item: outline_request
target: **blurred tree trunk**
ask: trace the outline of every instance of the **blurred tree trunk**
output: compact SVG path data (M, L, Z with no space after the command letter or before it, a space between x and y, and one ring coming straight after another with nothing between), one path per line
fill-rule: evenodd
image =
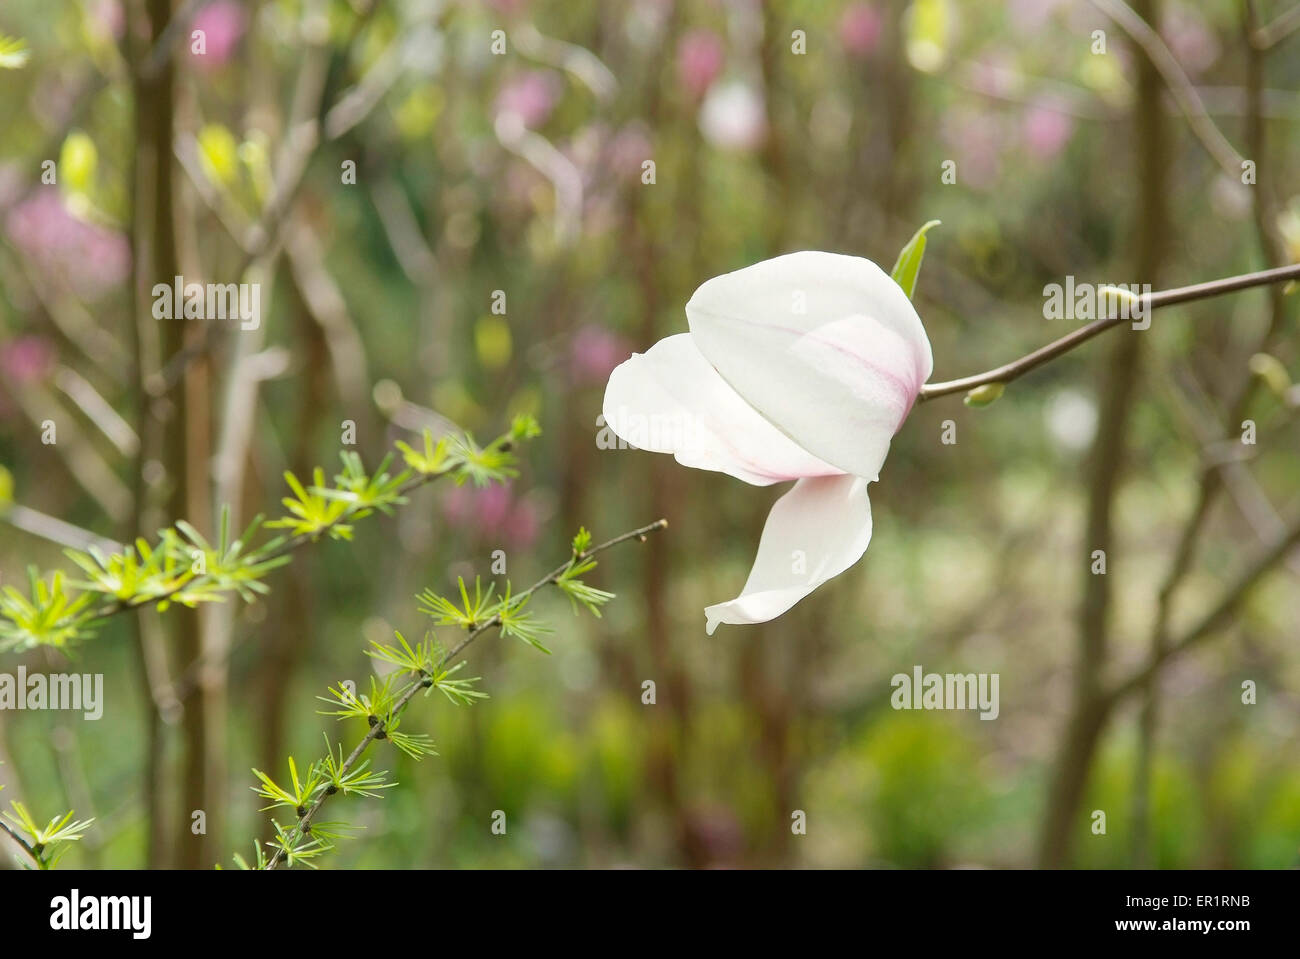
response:
M678 734L683 706L682 685L685 681L671 654L670 619L667 598L669 556L666 537L651 537L645 546L643 593L645 605L645 631L650 651L651 673L658 686L656 717L647 757L647 779L674 820L679 841L688 846L686 820L683 814L677 774L677 762L681 759ZM649 346L658 338L658 316L662 303L651 242L645 234L644 216L636 216L637 205L632 203L628 234L637 250L630 261L637 264L642 318L638 341ZM650 457L647 463L648 515L656 517L671 515L672 489L677 483L661 457Z
M681 792L677 765L682 762L682 735L688 703L687 677L679 661L672 654L671 620L667 596L670 556L669 537L651 537L644 548L642 591L645 605L645 634L649 648L649 677L656 682L657 698L645 758L645 778L670 823L677 855L694 865L695 849L692 826ZM635 337L642 351L659 339L661 313L673 299L675 261L660 254L674 244L656 243L655 226L661 219L654 209L654 199L665 186L633 185L624 210L623 248L639 294L640 324ZM668 130L679 119L689 147L679 169L667 170L661 164L657 178L679 184L671 219L674 235L695 237L687 261L698 255L699 179L698 133L690 106L676 118L668 113L662 92L668 88L666 63L653 56L641 65L646 72L645 119L652 130ZM665 457L651 456L646 461L646 515L674 520L674 505L681 502L678 479ZM665 32L664 49L675 49L681 28L681 10L674 8Z
M171 152L174 106L174 68L170 62L154 76L138 78L134 119L138 176L133 231L140 305L147 310L154 283L169 282L179 273L175 238ZM151 388L140 398L146 409L141 460L155 455L167 471L162 484L166 492L165 517L168 521L184 514L187 493L184 429L187 402L183 388L159 396ZM153 369L143 370L142 382L152 387L151 377L181 348L184 326L183 314L171 320L161 320L154 336ZM161 832L176 824L176 817L164 815L155 797L150 814L150 861L165 866L179 863L180 843L164 847ZM178 633L186 637L173 647L181 664L189 662L197 648L197 616L178 607L163 622L166 636L174 638ZM171 15L169 0L146 0L143 52L151 50L161 37ZM144 526L150 491L142 486L139 512ZM141 325L150 322L146 311L136 318ZM145 536L151 531L142 527L138 532ZM156 778L150 788L161 788Z
M268 602L268 628L264 628L259 667L261 691L259 697L261 741L259 748L261 769L280 769L288 753L288 714L292 684L315 629L312 618L311 586L314 556L305 552L284 570L282 589L274 591ZM295 439L289 455L289 469L299 477L310 476L315 464L313 439L328 402L326 378L330 363L325 335L310 315L296 281L286 283L290 311L299 335L298 349L304 358L302 387L294 432ZM265 824L268 837L274 834L269 822Z
M137 256L137 296L180 274L175 200L176 170L173 154L176 81L175 58L168 58L160 71L137 80L135 122L138 179L133 227L134 248ZM211 532L205 465L208 459L207 366L202 358L186 367L164 390L154 390L142 400L150 407L145 425L151 438L141 449L158 451L164 473L166 521L187 518L205 535ZM209 788L209 749L205 691L200 683L185 704L182 721L184 755L176 815L170 819L174 843L169 855L158 852L156 835L151 838L151 859L186 868L211 866L210 841L206 831L196 834L191 827L193 813L201 809L207 818L218 812ZM198 661L202 648L200 616L193 610L175 606L164 618L180 675ZM177 316L159 321L157 365L164 368L201 330L196 323L191 330L180 304L175 304ZM171 0L147 0L144 8L147 24L148 49L157 44L173 14Z
M132 537L148 535L157 525L152 495L155 484L148 479L147 464L159 458L161 437L165 428L160 405L149 394L150 377L156 373L160 348L156 321L150 317L151 290L160 269L153 233L157 188L155 143L160 135L158 106L162 77L147 79L134 77L132 130L136 149L133 156L131 241L133 262L132 293L133 313L127 326L134 368L137 409L136 428L140 443L134 465ZM166 653L156 612L144 609L131 618L138 657L137 665L146 713L144 804L147 834L145 866L155 868L169 864L167 818L163 808L163 772L164 726L156 691L166 672ZM131 63L142 63L156 38L156 25L151 20L134 22L127 32Z
M885 35L887 39L882 45L885 94L884 99L885 141L888 145L887 159L877 167L881 174L877 187L884 222L875 234L888 236L898 218L906 213L919 191L916 182L919 172L906 162L905 149L913 140L915 71L906 58L906 38L904 34L904 9L902 5L890 4L886 14ZM915 227L911 227L897 244L901 247Z
M1083 595L1079 624L1079 648L1073 706L1057 759L1040 840L1039 865L1058 868L1068 862L1074 834L1084 826L1077 819L1094 757L1114 704L1103 687L1108 654L1109 616L1112 596L1111 577L1115 572L1113 509L1125 462L1129 423L1140 372L1142 333L1122 326L1105 362L1100 414L1091 456L1083 562ZM1133 122L1139 198L1135 252L1136 282L1154 284L1166 245L1168 212L1165 185L1169 168L1168 122L1161 105L1162 88L1159 74L1146 56L1138 49L1138 84ZM1135 8L1148 23L1159 23L1158 0L1142 0ZM1098 549L1106 551L1107 574L1092 574L1091 553Z

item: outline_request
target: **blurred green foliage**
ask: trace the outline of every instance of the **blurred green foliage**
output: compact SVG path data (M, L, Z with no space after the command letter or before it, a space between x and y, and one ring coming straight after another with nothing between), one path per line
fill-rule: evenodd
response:
M471 671L491 697L470 711L432 697L416 701L404 725L433 736L440 755L421 763L388 746L372 760L402 786L339 808L364 828L331 859L339 867L737 866L1016 867L1031 865L1075 674L1087 451L1096 429L1103 352L1086 347L1018 382L986 410L943 399L914 409L873 492L875 535L865 559L774 623L704 635L703 607L740 591L771 497L643 452L597 448L602 387L612 365L686 325L683 304L706 278L796 248L839 250L889 264L921 223L937 218L914 293L943 380L999 365L1069 330L1042 317L1042 287L1063 280L1133 282L1135 53L1118 29L1085 3L550 2L383 4L362 24L350 0L330 0L329 93L350 91L403 37L415 38L391 85L359 126L315 153L292 212L297 237L267 277L261 348L284 348L286 369L259 384L236 518L276 508L284 470L303 477L338 454L341 424L353 420L365 463L406 439L410 469L437 458L418 438L433 417L490 436L524 412L544 427L507 488L418 489L403 509L356 526L351 542L321 541L269 576L270 595L235 611L225 677L219 858L268 837L246 769L283 774L285 756L320 752L319 691L344 679L368 683L367 643L423 635L416 595L543 576L580 524L611 533L666 515L666 535L601 564L591 584L619 595L595 620L555 593L535 599L553 657L496 636L473 648ZM0 168L0 497L126 543L134 537L112 487L131 495L134 462L64 390L72 370L130 424L144 403L129 383L132 116L118 2L7 0L0 20ZM1226 632L1168 671L1151 793L1155 865L1292 868L1300 861L1300 662L1293 643L1300 598L1286 568L1254 594ZM1207 423L1218 437L1225 385L1245 370L1268 313L1263 292L1170 310L1152 326L1110 557L1112 659L1131 666L1144 655L1159 583L1194 495ZM67 865L136 867L147 863L145 683L133 628L119 616L70 665L39 650L6 655L0 667L104 673L107 709L98 723L56 713L0 712L0 779L33 810L72 808L96 825L68 850ZM242 255L200 192L218 188L238 221L265 203L303 50L299 2L212 3L231 42L222 60L181 55L180 149L196 148L182 183L185 257L229 282ZM1159 284L1174 286L1261 267L1249 190L1220 171L1173 115L1170 251ZM1244 150L1244 61L1238 3L1166 0L1161 31L1228 136ZM1114 717L1073 825L1074 864L1130 867L1137 718L1125 709ZM1262 178L1284 212L1275 225L1296 257L1297 40L1267 62ZM918 664L936 672L999 672L1001 716L890 710L889 678ZM1259 541L1249 503L1230 495L1213 514L1178 616L1205 609ZM1249 464L1254 488L1283 515L1295 515L1300 441L1282 395L1264 390L1249 408L1265 436ZM21 582L25 567L68 568L59 544L1 525L0 586ZM164 767L180 765L175 715L162 726ZM213 374L224 385L239 340L218 343ZM1300 360L1292 337L1275 358L1295 381ZM355 743L366 722L348 718L331 734ZM59 189L41 185L41 161L59 161ZM610 69L616 88L593 81L590 55ZM40 442L44 418L59 420L59 443ZM506 56L488 52L496 28L511 38ZM1241 705L1241 681L1258 683L1258 705ZM178 776L170 775L162 799L174 818ZM1107 30L1108 54L1091 53L1094 29ZM1092 834L1092 810L1106 812L1107 834ZM793 811L807 813L807 835L791 833ZM807 54L791 52L793 30L806 32ZM956 423L957 444L939 442L945 420ZM210 536L214 515L185 517Z

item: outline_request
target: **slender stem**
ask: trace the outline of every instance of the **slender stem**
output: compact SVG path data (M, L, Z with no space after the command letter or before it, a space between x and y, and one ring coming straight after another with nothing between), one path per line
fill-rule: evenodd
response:
M1215 606L1178 637L1158 651L1143 665L1113 686L1107 694L1110 700L1117 701L1142 688L1151 680L1165 662L1206 639L1222 626L1264 576L1287 557L1290 552L1300 545L1300 520L1264 550L1224 593Z
M44 513L15 503L0 512L0 521L6 522L18 529L53 543L81 550L94 546L109 552L118 552L124 548L121 544Z
M1229 177L1239 176L1242 169L1242 158L1210 117L1194 85L1155 28L1122 0L1091 0L1092 4L1115 21L1146 54L1153 67L1162 77L1196 137Z
M204 0L187 0L183 7L172 17L143 61L138 66L138 77L147 80L154 79L170 61L200 6Z
M512 601L520 601L558 580L574 561L593 556L632 539L644 541L649 534L665 529L668 524L664 518L653 523L622 534L572 557L522 592L513 596ZM438 662L439 668L451 663L480 635L501 625L501 615L496 615L471 630L468 635ZM350 772L365 751L385 730L385 724L381 721L371 726L367 733L346 758L339 770L340 777ZM312 820L332 793L323 790L299 819L288 839L294 842L308 831ZM425 681L417 679L408 686L397 700L391 711L393 717L399 716L418 692L426 688ZM284 844L279 844L265 869L275 870L285 855Z
M991 383L1009 383L1036 368L1066 353L1111 328L1145 315L1148 310L1209 298L1245 289L1300 278L1300 264L1285 266L1142 295L1126 315L1111 316L1096 320L1014 361L984 372L954 380L928 384L922 387L918 402L968 390Z
M545 577L526 590L512 597L512 601L516 603L525 599L538 590L557 581L569 567L572 560L581 560L597 554L631 539L645 540L647 534L666 528L668 521L661 519L656 522L635 530L630 531L574 556L571 561L567 561L554 569ZM473 630L444 658L444 662L450 662L482 633L501 624L501 618L498 614Z
M127 611L145 608L172 598L180 593L212 578L206 575L200 575L186 581L163 593L148 597L136 602L113 601L106 604L97 611L96 616L101 619ZM355 518L355 512L350 510L313 532L297 534L263 556L259 556L258 562L270 561L284 556L311 542L315 542L335 527ZM397 495L401 496L447 474L443 472L417 474L397 488Z
M1260 28L1253 34L1254 42L1259 50L1267 50L1276 45L1298 30L1300 30L1300 2L1290 8L1268 24Z
M362 121L382 98L382 93L401 73L389 68L376 78L373 69L356 84L371 92L359 101L347 96L326 111L330 54L323 41L314 46L300 73L298 105L277 159L277 169L268 198L256 220L232 235L242 255L232 275L242 277L270 253L278 249L289 220L288 214L302 187L310 163L323 143L334 142ZM150 385L155 392L166 392L184 374L189 365L212 348L222 327L209 319L203 333L169 356ZM360 11L341 50L353 50L361 32L378 8L378 0L372 0ZM400 35L381 58L380 64L391 64L409 41ZM197 191L205 203L219 198L219 194L203 185ZM212 207L220 223L227 227L223 209ZM317 117L325 116L324 138ZM182 167L191 173L182 156ZM180 145L176 146L178 156L184 151Z
M34 847L19 833L15 830L2 818L0 818L0 831L4 832L16 843L17 843L39 868L44 868L43 859L36 851Z

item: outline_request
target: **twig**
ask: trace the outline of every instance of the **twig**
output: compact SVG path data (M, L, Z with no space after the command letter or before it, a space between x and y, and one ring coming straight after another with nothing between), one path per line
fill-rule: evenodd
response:
M41 858L32 845L31 845L0 816L0 829L8 835L14 842L18 844L29 857L39 866L42 862Z
M661 519L649 525L623 534L574 556L575 560L585 559L632 539L644 540L649 533L658 531L667 527L667 520ZM500 626L502 618L498 615L477 627L445 657L444 663L452 660L486 630ZM570 566L570 562L566 561L532 586L512 598L516 601L522 601L539 589L556 582Z
M1157 31L1122 0L1090 0L1093 4L1118 24L1143 50L1162 77L1197 138L1228 176L1239 177L1242 171L1242 158L1210 117L1194 86Z
M115 541L98 535L50 515L18 504L11 504L0 512L0 519L27 533L57 544L81 550L94 546L111 553L118 552L124 547Z
M366 348L339 284L326 266L326 258L317 233L307 224L298 219L284 230L284 248L291 274L307 312L319 328L329 353L337 390L344 407L359 417L361 410L365 409L369 391Z
M1251 589L1273 568L1287 557L1291 550L1300 545L1300 521L1296 523L1259 556L1224 594L1216 605L1199 620L1129 676L1115 684L1107 695L1112 702L1144 687L1166 661L1196 645L1214 633L1245 599Z
M441 279L447 257L447 251L434 248L425 238L406 192L394 185L390 176L373 177L371 191L375 207L389 243L404 273L416 288L419 307L418 328L423 331L416 358L435 383L445 371L447 360L442 345L448 341L447 331L451 312L446 307L447 294Z
M521 23L512 32L513 40L518 50L524 55L569 73L585 85L602 102L609 102L616 94L619 86L616 76L602 60L590 50L577 44L559 40L542 34L530 23Z
M321 144L335 141L365 119L400 76L400 70L393 70L392 63L400 66L407 39L398 36L380 58L380 63L326 113L324 139L317 118L324 109L324 98L327 94L328 48L321 44L312 48L314 57L305 64L295 101L297 120L292 121L277 162L277 172L268 198L257 219L231 234L242 254L235 273L242 277L255 263L278 248L289 219L287 215L303 185L307 169ZM192 362L212 350L220 326L209 319L203 334L169 357L151 384L152 396L168 393ZM204 184L197 192L228 231L239 229L217 193ZM344 49L350 48L377 5L372 2L355 25ZM196 184L203 173L183 156L187 151L178 145L173 148L182 159L182 167ZM381 75L371 76L381 65L384 69ZM303 91L315 91L312 97Z
M361 123L373 110L398 80L411 53L429 44L430 38L417 28L404 32L386 48L377 61L353 87L343 93L325 116L324 131L327 142L337 140Z
M184 591L209 580L210 576L201 575L185 581L164 593L147 597L137 602L113 601L100 608L95 615L98 620L132 610L140 610L170 599ZM335 527L355 518L355 514L349 511L310 533L301 533L287 539L279 546L259 558L259 562L269 562L284 556L311 542L315 542ZM441 472L417 474L397 488L396 495L400 497L413 490L448 474L445 470Z
M139 448L139 438L134 430L96 389L74 369L68 366L59 366L55 372L53 379L55 386L76 405L125 458L134 457Z
M1240 457L1215 452L1217 446L1232 446L1237 452L1241 447L1239 440L1225 440L1204 424L1216 419L1209 400L1193 372L1185 369L1176 377L1163 370L1160 374L1162 386L1202 450L1201 459L1206 470L1218 470L1239 511L1255 532L1261 543L1268 543L1285 533L1286 524L1266 493ZM1300 576L1300 557L1288 561L1290 570Z
M1084 87L1043 78L1028 76L1017 71L968 60L955 64L955 68L940 75L955 86L986 98L1021 105L1041 105L1052 111L1081 119L1098 120L1112 119L1110 112L1103 107L1094 104L1094 95ZM1033 89L1026 89L1031 84L1035 85Z
M1253 44L1262 51L1267 50L1276 45L1300 29L1300 3L1298 3L1266 25L1258 29L1253 35Z
M45 384L33 383L13 390L14 397L25 414L38 431L44 431L47 420L57 424L58 442L50 444L54 452L64 460L73 478L100 506L111 519L119 522L131 509L132 493L84 432L78 419L64 413L64 405Z
M1249 288L1300 278L1300 263L1142 295L1126 316L1117 309L1117 315L1096 320L1055 341L1016 360L991 370L954 380L928 384L922 387L918 402L968 390L991 383L1009 383L1036 368L1064 354L1111 328L1132 320L1133 316L1143 316L1150 310L1213 297Z
M1139 858L1136 865L1145 865L1149 855L1150 798L1160 695L1157 671L1176 645L1170 636L1175 594L1189 573L1213 503L1226 484L1228 472L1208 467L1201 473L1196 502L1181 532L1169 568L1157 594L1157 608L1151 632L1147 669L1140 675L1143 700L1139 729L1138 766L1135 774L1134 847ZM1245 136L1251 154L1262 162L1266 154L1263 117L1263 51L1253 41L1257 25L1253 4L1247 0L1243 3L1242 31L1246 49L1246 113ZM1253 190L1253 217L1266 264L1285 263L1275 226L1276 216L1271 200L1269 181L1261 177ZM1230 398L1227 423L1230 430L1244 415L1260 380L1247 371ZM1284 322L1284 308L1280 289L1270 287L1270 318L1256 351L1265 353ZM1216 625L1218 621L1203 621L1206 632L1189 634L1183 642L1197 640ZM1238 600L1230 591L1220 609L1225 617ZM1289 553L1284 536L1279 540L1283 551L1271 562L1278 562ZM1241 587L1242 596L1251 583L1245 581Z
M648 535L666 528L668 521L661 519L653 523L622 534L572 557L524 591L513 596L511 601L519 602L543 588L556 582L570 566L573 561L591 557L622 543L634 539L644 542ZM347 757L339 771L340 776L346 775L355 765L369 745L385 732L385 723L377 720ZM439 669L450 663L485 631L501 626L501 618L498 614L475 628L438 662ZM299 819L288 839L293 841L309 832L312 821L331 793L323 790ZM400 696L391 710L391 715L396 717L403 711L416 694L427 687L426 681L416 680ZM285 848L282 842L266 865L266 869L275 870L285 855Z
M146 80L155 78L169 62L182 41L189 25L204 0L187 0L184 6L172 17L138 69L139 77Z

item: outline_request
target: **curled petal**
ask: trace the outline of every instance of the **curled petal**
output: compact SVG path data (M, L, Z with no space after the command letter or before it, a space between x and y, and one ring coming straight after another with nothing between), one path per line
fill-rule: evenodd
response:
M784 612L817 587L852 566L866 551L873 528L866 478L843 476L802 479L774 504L765 524L754 564L741 595L734 600L706 607L707 631L711 635L719 623L744 624L769 621Z
M681 465L723 472L754 485L764 485L811 476L839 475L840 471L802 449L742 400L707 362L688 334L682 333L660 340L644 354L635 354L612 372L605 393L603 412L606 423L615 434L637 448L673 454Z
M823 252L802 252L785 255L709 280L698 289L686 307L691 332L703 356L750 405L809 452L843 471L875 481L892 439L932 371L932 354L923 326L906 295L884 271L867 259Z

